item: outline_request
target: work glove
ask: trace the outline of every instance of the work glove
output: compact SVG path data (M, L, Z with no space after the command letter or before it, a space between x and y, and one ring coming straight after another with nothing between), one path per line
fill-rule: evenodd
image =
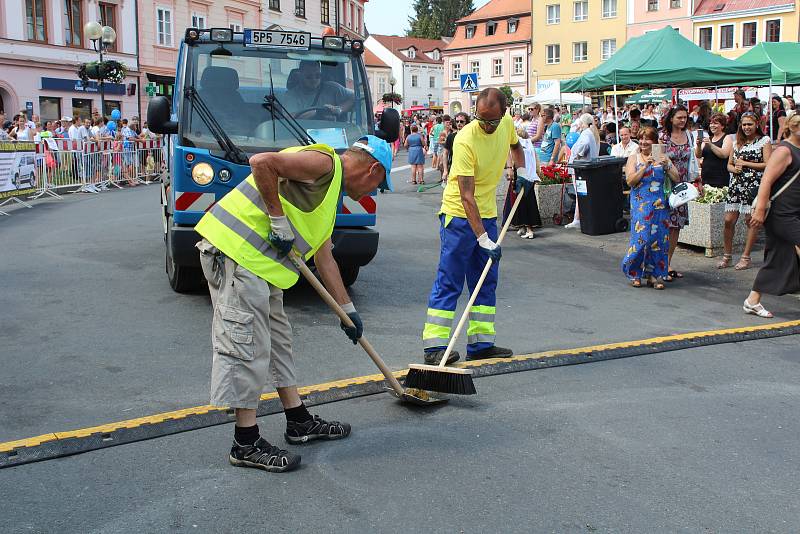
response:
M477 238L478 243L480 247L486 251L489 256L495 263L499 262L501 255L501 250L499 245L498 245L488 237L488 233L484 232L482 235Z
M358 313L355 308L352 302L351 302L341 306L342 308L353 323L354 327L348 327L341 321L340 326L347 336L354 344L358 344L358 339L363 335L363 324Z
M293 246L295 238L293 231L286 216L269 216L271 227L270 231L268 235L268 240L270 244L278 253L279 258L285 257L291 250Z

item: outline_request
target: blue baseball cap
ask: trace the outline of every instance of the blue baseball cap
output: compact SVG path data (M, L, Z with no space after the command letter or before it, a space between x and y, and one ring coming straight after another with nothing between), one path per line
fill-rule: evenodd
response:
M378 189L393 191L390 179L390 173L392 166L392 150L387 142L373 135L368 135L363 137L353 144L353 147L364 150L367 152L383 166L385 171L385 180L378 185Z

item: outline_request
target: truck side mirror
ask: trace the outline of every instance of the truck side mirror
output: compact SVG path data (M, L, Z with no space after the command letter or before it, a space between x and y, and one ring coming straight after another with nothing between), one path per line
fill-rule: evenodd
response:
M385 108L382 113L378 128L375 135L389 143L395 142L399 138L400 118L398 111L393 108Z
M170 104L169 99L163 96L158 96L151 99L148 106L147 115L147 120L150 131L159 134L176 134L178 130L177 122L170 120Z

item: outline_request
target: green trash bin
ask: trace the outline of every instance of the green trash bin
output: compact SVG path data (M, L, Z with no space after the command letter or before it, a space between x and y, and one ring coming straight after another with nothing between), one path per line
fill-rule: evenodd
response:
M575 187L580 215L581 232L588 235L604 235L628 230L628 221L623 216L623 210L625 199L622 180L623 168L628 159L609 156L603 156L590 160L575 161L568 165L575 170Z

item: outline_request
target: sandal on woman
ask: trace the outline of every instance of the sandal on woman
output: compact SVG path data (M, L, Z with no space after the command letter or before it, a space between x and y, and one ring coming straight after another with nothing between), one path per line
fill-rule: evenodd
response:
M749 269L752 265L752 261L750 257L743 255L735 266L734 269L738 271Z
M724 269L730 267L733 255L731 254L723 254L723 258L722 259L717 265L717 269Z
M665 286L662 279L653 277L650 277L647 283L648 287L651 287L657 290L664 290Z
M684 277L685 276L681 273L675 270L672 270L668 271L668 274L664 281L671 282L675 280L675 279L679 279Z
M641 288L642 286L641 280L639 279L633 279L631 282L631 286L634 288Z
M764 308L760 302L754 305L749 303L750 302L746 299L743 304L743 308L744 312L748 314L752 314L762 318L774 318L773 314Z

